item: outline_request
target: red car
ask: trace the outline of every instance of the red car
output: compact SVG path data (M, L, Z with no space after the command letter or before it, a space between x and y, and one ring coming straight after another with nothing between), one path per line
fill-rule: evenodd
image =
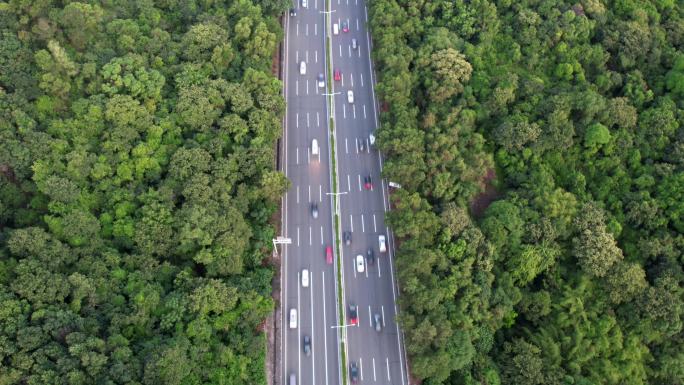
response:
M372 185L371 176L369 175L364 178L364 188L367 190L372 190Z
M332 264L333 262L333 255L331 246L327 246L326 249L326 261L328 264Z
M349 27L347 22L345 21L343 22L342 23L342 31L346 33L349 32Z
M341 71L338 69L337 68L334 72L334 80L336 81L340 81L341 79Z

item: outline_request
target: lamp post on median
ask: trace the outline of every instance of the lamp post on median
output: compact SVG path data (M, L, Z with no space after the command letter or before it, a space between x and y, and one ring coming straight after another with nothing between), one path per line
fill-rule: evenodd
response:
M340 215L340 201L338 198L336 201L336 205L335 210L338 215ZM334 193L330 192L327 192L326 195L332 195L337 196L347 194L347 192L338 192Z

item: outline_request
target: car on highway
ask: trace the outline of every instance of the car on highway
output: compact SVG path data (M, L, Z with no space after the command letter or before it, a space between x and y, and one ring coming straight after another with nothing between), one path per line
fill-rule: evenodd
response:
M347 93L347 97L348 103L353 104L354 102L354 94L352 90L348 90Z
M321 73L319 73L317 79L318 87L320 88L324 88L325 86L324 75Z
M379 238L379 249L381 253L385 253L387 249L385 235L379 235L378 240Z
M299 71L300 71L300 75L305 75L306 73L306 63L303 61L301 61Z
M309 272L307 269L303 269L302 271L301 282L302 287L309 287Z
M362 152L366 151L365 150L365 140L361 139L360 141L359 139L359 150Z
M312 139L311 146L311 155L317 159L315 160L321 160L319 159L319 155L320 149L318 143L316 139Z
M370 175L366 175L368 176L364 177L364 188L367 190L372 190L372 182L371 177Z
M358 309L356 305L352 304L350 304L348 308L349 308L349 313L350 323L353 325L357 325L358 321Z
M326 255L326 261L328 264L332 264L333 262L333 255L331 246L327 246L325 251Z
M373 265L375 260L375 257L373 248L368 248L367 253L367 260L369 265Z
M316 202L313 202L311 205L311 214L314 219L317 219L318 217L318 206Z
M335 69L334 74L334 80L336 81L340 81L341 79L341 71L339 69Z
M362 273L365 271L365 263L363 255L359 254L356 258L356 266L357 272Z
M311 355L311 341L310 336L306 335L304 335L303 340L303 351L304 353L307 357Z
M307 8L308 6L308 0L301 0L301 5L303 8Z
M290 9L289 13L291 17L295 17L297 13L296 14L296 9L294 8L290 8Z
M297 311L295 308L291 308L290 310L289 317L289 328L292 329L296 329L297 327Z
M350 366L350 379L352 383L358 383L359 377L359 370L357 365L355 361L351 361Z
M377 313L375 313L374 316L374 327L377 332L380 332L382 328L382 323L381 316Z
M351 45L352 43L352 49L357 49L358 47L357 39L356 38L352 38Z
M287 385L297 385L296 378L296 377L295 373L291 373L289 379L289 384Z
M346 33L349 32L349 27L348 22L344 21L342 23L342 31Z
M343 233L343 240L346 246L347 244L347 246L351 245L351 233L350 231L346 231L344 232Z
M375 136L372 134L370 134L369 137L369 142L370 146L374 146L375 142Z

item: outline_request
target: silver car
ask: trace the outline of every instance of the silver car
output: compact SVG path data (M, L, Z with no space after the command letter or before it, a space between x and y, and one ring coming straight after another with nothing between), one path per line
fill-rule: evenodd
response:
M382 322L381 317L378 313L374 314L374 327L377 332L380 332L382 327Z

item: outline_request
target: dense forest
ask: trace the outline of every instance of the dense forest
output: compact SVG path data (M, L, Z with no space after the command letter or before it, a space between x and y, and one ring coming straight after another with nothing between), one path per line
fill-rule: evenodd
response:
M272 310L271 285L273 270L267 260L274 231L270 221L288 181L274 170L275 149L284 109L280 82L272 74L272 63L282 32L276 16L282 14L287 1L212 0L103 0L99 1L13 0L0 2L0 262L0 384L264 384L265 341L262 322Z
M541 385L579 384L671 385L684 383L684 273L684 2L673 0L369 0L369 12L382 113L378 142L387 157L384 175L404 187L391 193L394 210L388 218L398 240L397 261L401 316L413 376L424 384Z

